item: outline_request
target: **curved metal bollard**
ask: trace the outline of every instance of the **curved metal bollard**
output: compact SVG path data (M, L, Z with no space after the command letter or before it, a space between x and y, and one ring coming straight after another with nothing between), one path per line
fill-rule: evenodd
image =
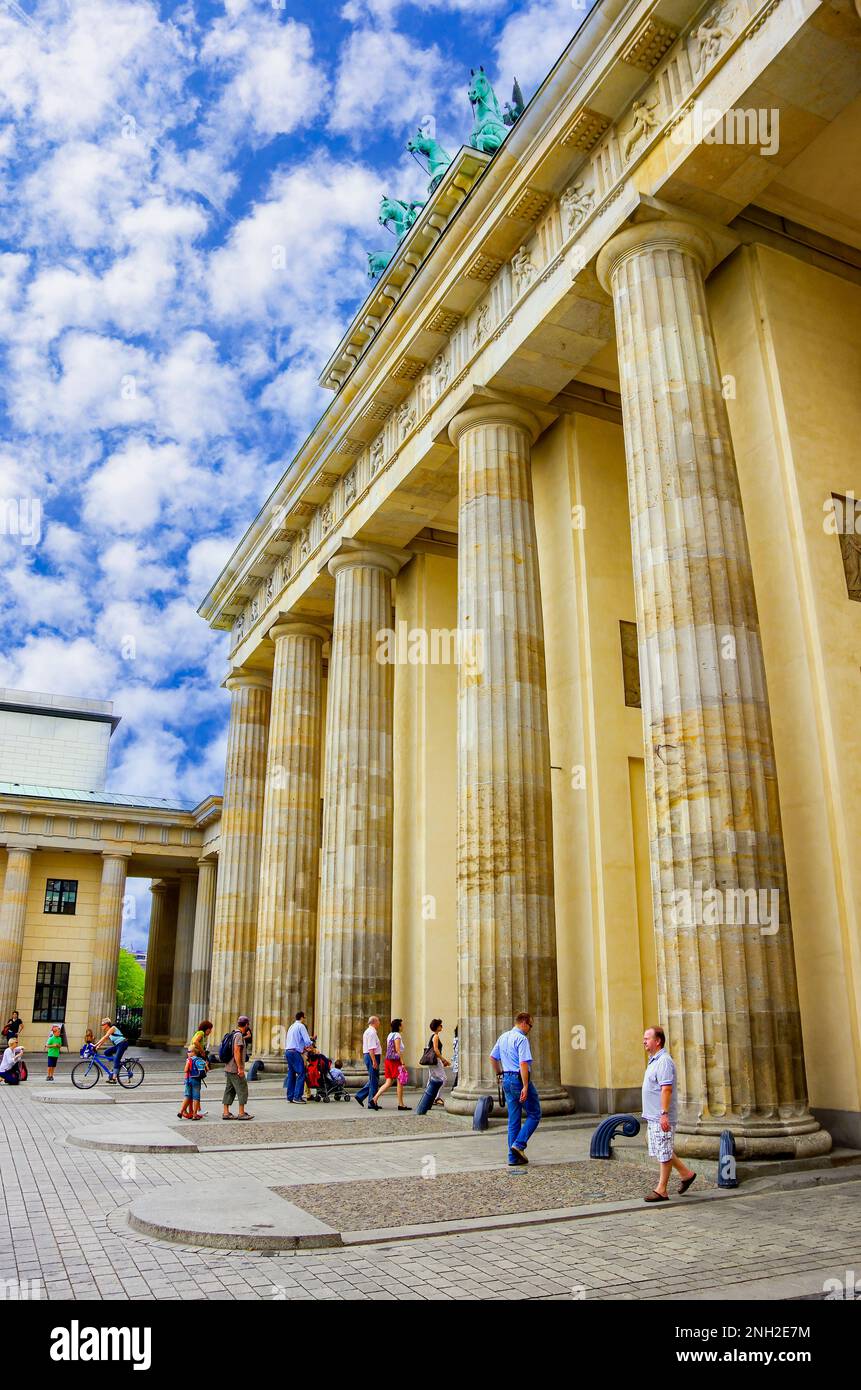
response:
M731 1130L723 1130L720 1136L719 1159L717 1182L719 1188L735 1189L739 1184L736 1172L736 1149L734 1137Z
M265 1065L262 1059L255 1059L251 1065L248 1074L249 1081L256 1081L259 1073L265 1070Z
M609 1117L601 1122L593 1133L590 1148L590 1158L607 1159L612 1158L612 1143L616 1135L616 1131L620 1126L625 1137L634 1137L640 1132L640 1121L631 1114L618 1114Z
M473 1130L487 1130L489 1118L493 1111L494 1107L494 1101L492 1096L484 1096L479 1099L473 1115Z

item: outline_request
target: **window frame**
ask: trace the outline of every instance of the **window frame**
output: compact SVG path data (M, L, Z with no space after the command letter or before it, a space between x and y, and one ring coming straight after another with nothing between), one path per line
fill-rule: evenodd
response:
M55 878L46 878L45 891L43 910L43 915L76 915L79 880Z
M71 962L65 961L37 961L32 1018L33 1023L65 1023L68 1002ZM49 972L46 979L45 972Z

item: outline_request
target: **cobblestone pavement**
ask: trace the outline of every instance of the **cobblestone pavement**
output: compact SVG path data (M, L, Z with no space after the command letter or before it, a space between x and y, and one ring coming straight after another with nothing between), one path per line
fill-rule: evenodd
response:
M34 1102L29 1085L0 1089L0 1280L40 1281L41 1297L87 1299L355 1299L522 1298L524 1285L535 1299L605 1298L786 1297L821 1290L823 1279L861 1270L861 1184L849 1181L790 1191L599 1215L585 1219L354 1246L335 1251L273 1255L214 1251L163 1243L128 1230L123 1211L135 1196L161 1186L248 1174L270 1185L380 1177L380 1204L385 1204L388 1180L418 1176L430 1154L439 1173L497 1168L505 1159L505 1137L499 1134L243 1151L235 1164L222 1152L183 1155L107 1153L66 1147L63 1137L70 1129L114 1123L166 1124L175 1112L176 1098L125 1103L114 1106ZM529 1149L535 1165L569 1159L586 1134L549 1129L536 1135ZM284 1115L277 1099L263 1101L274 1118Z

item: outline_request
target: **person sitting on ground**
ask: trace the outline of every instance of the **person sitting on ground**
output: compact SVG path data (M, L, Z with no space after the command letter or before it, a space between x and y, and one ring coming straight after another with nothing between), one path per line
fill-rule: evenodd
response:
M10 1045L4 1050L0 1064L0 1080L7 1084L16 1085L21 1081L20 1068L24 1053L23 1047Z
M47 1070L46 1081L53 1082L54 1078L54 1070L58 1061L62 1044L62 1032L59 1024L54 1024L45 1045L47 1056Z
M95 1044L95 1049L103 1051L105 1057L113 1059L113 1073L108 1079L108 1084L117 1084L120 1063L123 1056L128 1047L128 1042L119 1029L115 1027L111 1019L107 1018L101 1020L102 1036Z

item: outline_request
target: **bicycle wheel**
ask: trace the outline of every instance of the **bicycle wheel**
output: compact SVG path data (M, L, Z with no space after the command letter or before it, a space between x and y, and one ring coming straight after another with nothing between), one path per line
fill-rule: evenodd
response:
M122 1064L117 1079L120 1085L127 1089L133 1089L140 1085L146 1073L140 1061L135 1060L131 1062Z
M96 1062L84 1060L75 1065L71 1073L71 1079L74 1086L79 1089L90 1089L97 1084L100 1078L100 1068Z

